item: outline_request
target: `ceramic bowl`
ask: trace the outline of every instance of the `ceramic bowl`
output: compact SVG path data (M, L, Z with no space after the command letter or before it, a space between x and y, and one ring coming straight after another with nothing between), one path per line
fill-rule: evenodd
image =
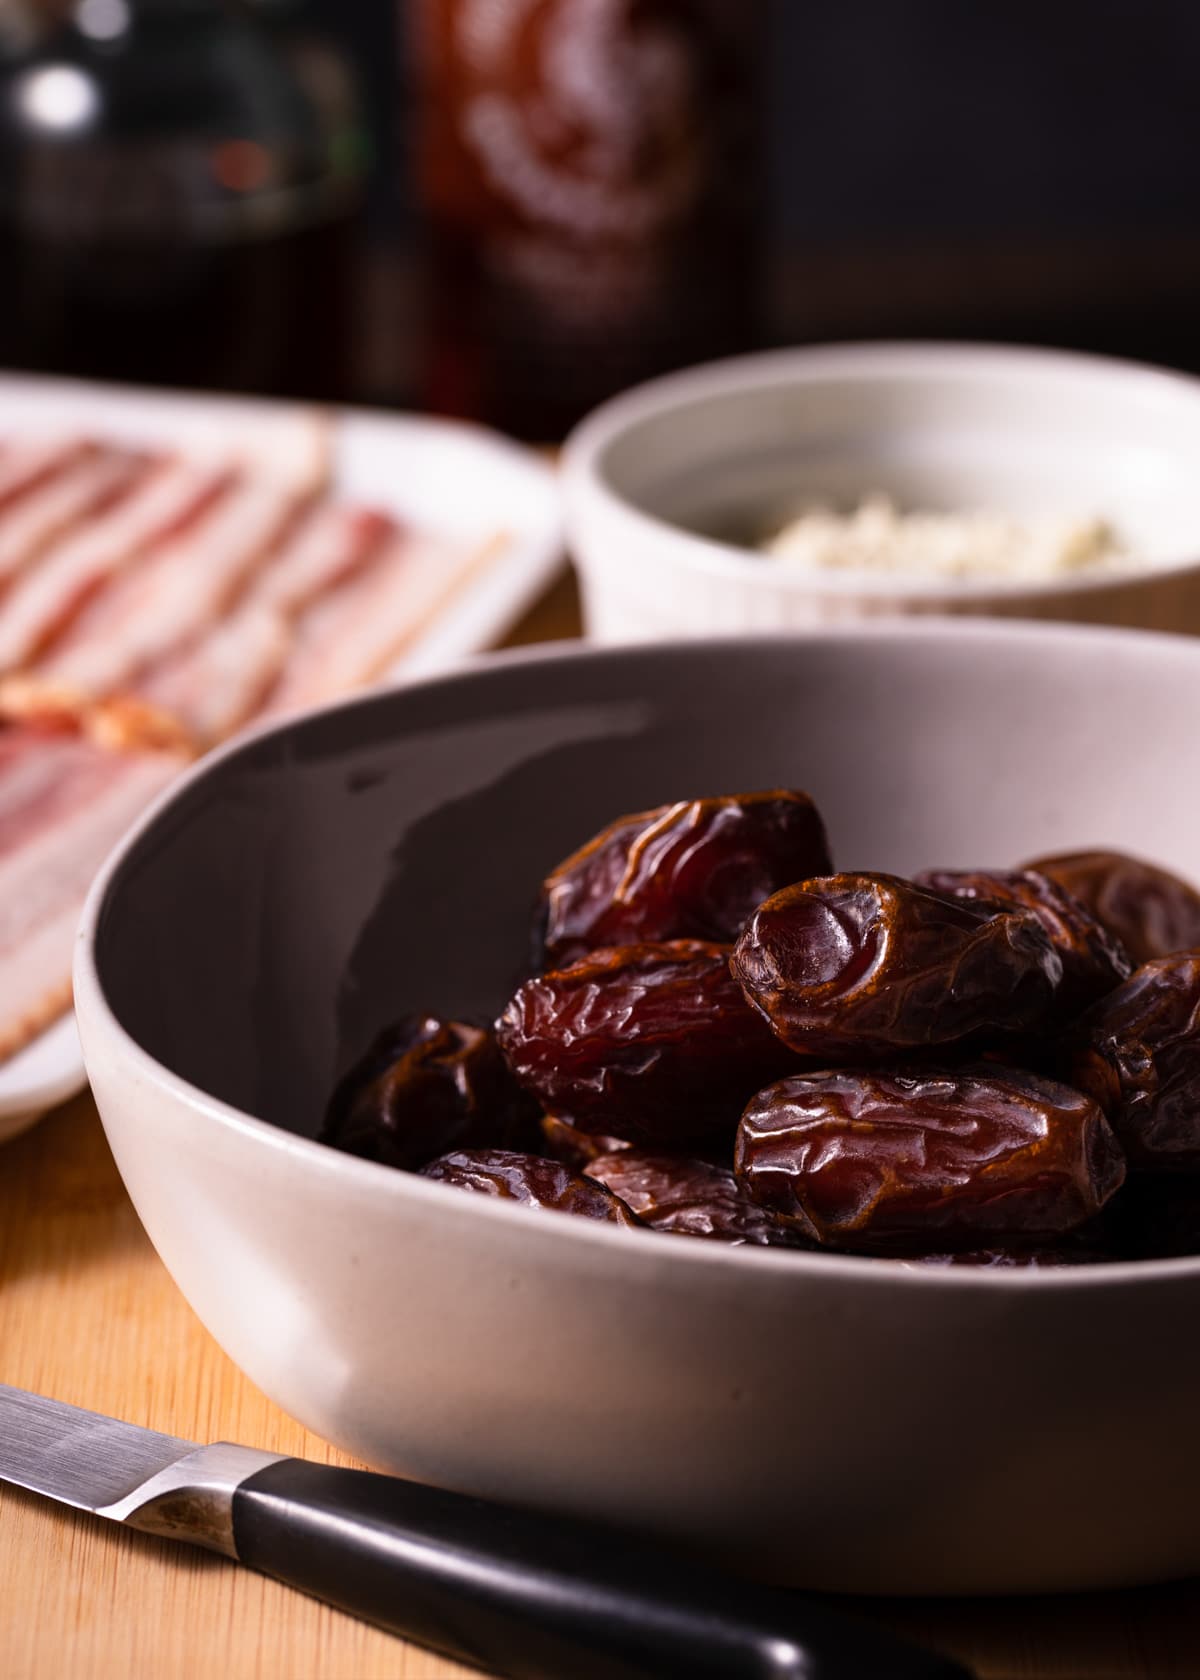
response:
M157 1250L204 1324L255 1383L304 1424L375 1465L436 1483L684 1540L779 1578L815 1587L884 1593L1058 1590L1163 1578L1199 1569L1200 1259L1009 1273L737 1247L535 1213L340 1154L313 1140L333 1080L392 1015L417 1006L464 1016L498 1010L522 973L530 905L545 870L615 814L691 795L782 785L806 786L822 806L841 868L1007 863L1040 852L1100 844L1132 849L1200 879L1200 642L1145 634L962 621L797 637L506 656L421 685L358 699L232 744L195 767L139 825L99 876L80 931L75 992L88 1070L119 1169Z
M575 431L563 455L567 535L578 568L587 633L600 642L801 628L901 614L984 614L1200 630L1200 381L1145 366L1061 352L967 345L869 344L780 351L717 363L647 384L604 405ZM872 492L885 492L902 508L991 511L1023 518L1107 519L1136 559L1119 571L1084 570L1041 583L980 577L946 579L846 571L806 573L754 553L752 547L808 502L851 508Z

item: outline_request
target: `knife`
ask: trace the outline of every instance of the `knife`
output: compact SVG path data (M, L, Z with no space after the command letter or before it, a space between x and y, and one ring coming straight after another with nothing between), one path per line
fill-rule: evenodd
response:
M971 1680L968 1670L786 1590L760 1586L582 1523L545 1516L371 1472L344 1469L223 1442L206 1447L0 1384L0 1479L147 1533L205 1546L426 1647L517 1680L639 1680L683 1676L729 1680Z

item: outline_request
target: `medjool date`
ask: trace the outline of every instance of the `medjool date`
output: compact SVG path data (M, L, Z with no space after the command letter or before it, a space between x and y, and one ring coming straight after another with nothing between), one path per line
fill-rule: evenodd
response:
M776 894L757 909L737 943L731 965L748 998L797 1053L834 1062L882 1057L954 1042L986 1029L1022 1030L1043 1023L1051 1014L1064 967L1039 919L1029 911L946 897L889 874L841 874L801 882Z
M1066 1042L1064 1068L1073 1083L1093 1096L1104 1109L1133 1166L1153 1170L1200 1170L1200 950L1160 957L1139 967L1131 977L1082 1016Z
M493 1145L507 1148L534 1140L539 1110L513 1079L491 1031L431 1016L411 1015L392 1023L340 1082L328 1106L321 1141L355 1155L412 1171L451 1148Z
M568 967L530 979L521 986L497 1022L497 1039L517 1080L549 1111L583 1130L654 1144L696 1138L723 1129L731 1138L747 1097L796 1062L747 1002L728 968L728 946L680 940L597 951Z
M795 1223L804 1234L830 1246L876 1252L989 1247L1056 1237L1090 1219L1120 1186L1126 1173L1123 1154L1098 1105L1078 1091L1038 1076L988 1067L934 1073L832 1071L793 1076L761 1092L748 1104L739 1127L735 1153L737 1176L759 1203Z
M781 1219L756 1203L741 1185L731 1169L692 1158L654 1154L638 1150L626 1150L597 1157L585 1168L586 1174L611 1188L647 1225L656 1230L754 1245L801 1245L804 1240Z
M590 1163L598 1157L635 1147L628 1141L614 1136L598 1135L584 1132L556 1115L543 1115L540 1121L541 1145L538 1151L576 1171L583 1172Z
M632 1227L641 1223L623 1201L603 1184L573 1172L561 1164L532 1154L498 1150L463 1150L444 1155L422 1167L421 1176L478 1193L517 1202L544 1211L570 1214Z
M926 870L913 877L915 884L950 897L1028 911L1037 917L1062 961L1063 973L1056 1006L1066 1020L1127 979L1133 965L1124 948L1080 901L1051 878L1031 869L1018 871Z
M1044 1268L1200 1252L1200 892L1155 866L1112 852L1073 853L1014 870L832 874L821 820L806 794L778 791L672 804L619 819L564 861L544 883L536 962L550 967L520 987L492 1030L427 1016L404 1017L381 1035L333 1093L322 1138L341 1148L482 1194L634 1227L746 1245L772 1244L892 1257L916 1267ZM1149 960L1134 974L1122 938Z
M1128 854L1099 850L1064 854L1037 859L1025 866L1050 878L1083 903L1128 952L1136 965L1170 953L1200 946L1200 894L1192 886L1160 867Z
M795 791L773 791L682 802L619 818L559 865L543 884L539 918L545 964L560 968L593 949L685 938L731 943L755 907L778 888L832 868L823 823L808 794Z

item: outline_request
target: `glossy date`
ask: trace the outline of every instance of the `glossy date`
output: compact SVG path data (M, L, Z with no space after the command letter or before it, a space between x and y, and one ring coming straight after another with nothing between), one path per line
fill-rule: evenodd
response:
M573 1172L559 1163L532 1154L498 1150L462 1150L444 1155L422 1167L421 1176L469 1191L519 1203L543 1211L569 1214L629 1227L642 1223L620 1198L601 1183Z
M629 1141L615 1136L584 1132L558 1116L546 1114L539 1122L541 1138L538 1152L581 1173L597 1157L634 1147Z
M1049 877L1084 904L1128 952L1135 965L1175 952L1200 946L1200 894L1193 887L1161 867L1129 855L1108 851L1087 851L1040 858L1025 866Z
M338 1085L328 1107L320 1140L349 1153L410 1171L452 1148L490 1146L509 1148L530 1142L535 1134L538 1108L514 1081L491 1031L427 1015L410 1015L388 1026Z
M922 871L913 877L914 883L946 896L1030 912L1040 921L1062 962L1063 972L1055 1007L1065 1021L1128 978L1133 965L1127 952L1081 901L1054 880L1032 869L977 871L939 869Z
M757 909L735 947L731 966L750 1000L784 1041L803 1056L839 1062L879 1058L956 1042L986 1029L1015 1031L1041 1024L1051 1016L1063 973L1062 961L1038 918L1029 911L943 896L890 874L841 874L802 882L777 893Z
M1006 870L928 870L909 880L886 873L832 874L822 821L807 794L779 791L680 802L617 819L564 861L543 883L532 978L519 987L492 1030L417 1014L387 1028L339 1085L326 1111L325 1142L478 1193L539 1209L732 1244L785 1246L889 1258L913 1267L1036 1269L1200 1253L1200 893L1157 866L1113 852L1073 853Z
M597 951L568 967L530 979L521 986L497 1022L497 1039L516 1078L549 1112L580 1129L648 1143L676 1142L723 1130L732 1137L742 1107L750 1095L796 1062L747 1002L728 968L728 946L682 940Z
M646 1224L655 1230L720 1240L736 1244L802 1246L803 1238L778 1216L759 1206L740 1184L731 1168L691 1158L627 1150L597 1157L586 1167L586 1174L611 1188Z
M619 818L559 865L543 884L539 915L542 964L561 968L592 949L684 938L731 943L755 907L779 887L832 868L822 820L808 794L796 791L773 791L682 802Z
M748 1104L739 1128L735 1152L736 1175L760 1204L795 1223L804 1234L830 1247L887 1253L914 1249L980 1249L1050 1238L1072 1230L1095 1214L1125 1179L1125 1158L1102 1112L1092 1100L1069 1087L1028 1074L986 1067L936 1073L833 1071L790 1077L761 1092Z
M1085 1013L1067 1041L1063 1066L1067 1077L1096 1100L1105 1111L1133 1166L1144 1170L1200 1170L1200 952L1178 952L1143 964L1126 982Z

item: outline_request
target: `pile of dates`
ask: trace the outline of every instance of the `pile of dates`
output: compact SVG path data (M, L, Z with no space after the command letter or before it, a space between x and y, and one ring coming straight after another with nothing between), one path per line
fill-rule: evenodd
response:
M1041 1267L1191 1253L1200 1248L1200 894L1162 869L1116 852L1089 852L1038 859L1018 869L927 870L909 880L889 873L834 873L822 819L807 793L775 790L682 802L619 818L558 866L544 882L534 922L534 970L492 1025L411 1016L390 1025L340 1083L329 1104L322 1140L344 1150L482 1194L617 1224L731 1242L896 1257L927 1263Z

